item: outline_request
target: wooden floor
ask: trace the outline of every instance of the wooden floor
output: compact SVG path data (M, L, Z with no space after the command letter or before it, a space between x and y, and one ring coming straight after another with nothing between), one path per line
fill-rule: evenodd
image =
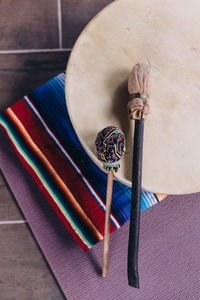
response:
M94 15L112 1L110 0L20 0L15 1L11 0L0 0L0 7L0 110L2 110L16 101L22 96L45 82L52 77L58 74L66 68L66 62L75 41L83 28ZM56 300L65 299L57 284L29 230L28 225L21 213L9 188L6 183L2 173L0 173L0 300L52 300Z

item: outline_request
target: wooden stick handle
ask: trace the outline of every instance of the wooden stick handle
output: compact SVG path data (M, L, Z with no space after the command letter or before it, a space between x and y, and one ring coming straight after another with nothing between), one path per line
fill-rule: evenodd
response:
M107 277L108 271L108 260L109 246L110 228L110 217L112 198L113 180L113 171L109 171L108 174L107 181L107 185L106 204L105 225L104 232L104 243L103 262L102 276L103 278Z
M132 187L131 206L130 227L129 234L128 257L128 281L130 286L137 288L139 288L138 262L139 237L140 219L141 195L141 190L142 168L142 160L143 142L144 120L143 118L139 120L135 120L134 144L133 160L132 175Z

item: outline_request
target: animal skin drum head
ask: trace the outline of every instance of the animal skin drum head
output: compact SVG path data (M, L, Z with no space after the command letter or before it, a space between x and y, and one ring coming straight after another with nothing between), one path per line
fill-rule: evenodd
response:
M75 130L84 148L95 163L102 169L102 165L95 156L95 140L97 133L105 127L111 125L121 128L126 137L126 152L120 163L121 165L120 171L116 174L117 179L131 187L134 122L128 119L127 108L128 97L127 82L129 74L133 66L139 62L151 63L151 113L145 122L144 131L142 185L145 190L158 193L177 194L191 193L200 191L200 51L200 20L199 16L200 4L199 0L167 0L163 1L157 0L121 0L115 1L96 16L86 27L78 39L73 49L67 66L66 87L66 94L68 110Z

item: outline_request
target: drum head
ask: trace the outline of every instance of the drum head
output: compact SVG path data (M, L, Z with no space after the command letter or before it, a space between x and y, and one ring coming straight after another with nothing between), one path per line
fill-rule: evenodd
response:
M121 161L121 169L116 175L118 179L131 187L134 121L129 121L126 108L128 99L127 84L128 77L133 65L139 62L146 62L150 61L152 74L151 105L151 113L145 123L142 182L143 188L151 192L177 194L190 193L200 191L200 160L199 156L200 142L200 20L199 16L200 4L199 0L168 0L164 1L156 0L134 0L115 1L101 12L92 20L79 37L74 47L67 67L66 86L67 105L74 128L84 148L97 165L102 168L101 163L96 159L94 142L97 134L100 130L109 125L115 125L121 128L126 135L127 147L126 153Z

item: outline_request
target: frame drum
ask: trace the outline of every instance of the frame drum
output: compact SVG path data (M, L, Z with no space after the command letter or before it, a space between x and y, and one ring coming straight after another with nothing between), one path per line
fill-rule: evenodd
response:
M83 146L93 161L102 169L101 163L96 159L94 142L97 134L100 130L109 125L119 126L126 135L127 150L121 162L121 169L116 175L117 179L131 187L132 167L132 158L134 123L129 120L126 107L128 101L127 82L130 71L137 62L151 62L152 84L150 101L151 107L151 113L145 122L144 133L143 172L142 176L143 188L148 191L157 193L178 194L191 193L200 191L200 47L200 2L196 0L162 0L121 0L115 1L98 14L87 26L78 39L73 49L67 66L66 87L66 94L68 110L75 130Z

